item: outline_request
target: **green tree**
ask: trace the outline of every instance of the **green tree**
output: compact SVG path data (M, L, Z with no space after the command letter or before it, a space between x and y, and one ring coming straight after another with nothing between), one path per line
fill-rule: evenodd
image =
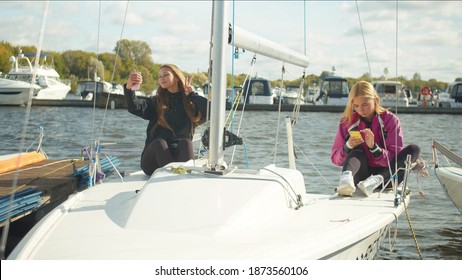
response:
M91 57L96 57L96 53L91 53L78 50L79 51L74 51L70 50L66 51L62 54L63 62L69 69L69 75L73 75L81 79L93 79L93 72L90 71L89 65Z
M131 63L133 68L138 68L142 66L148 69L152 66L153 61L151 55L152 55L152 51L148 44L142 41L122 39L117 42L114 51L121 59L125 64Z
M11 64L10 60L9 60L11 56L14 56L14 48L11 44L7 42L1 41L0 44L0 72L4 73L8 73L11 69Z
M332 72L328 71L322 71L321 76L320 74L320 79L322 80L327 77L332 76Z

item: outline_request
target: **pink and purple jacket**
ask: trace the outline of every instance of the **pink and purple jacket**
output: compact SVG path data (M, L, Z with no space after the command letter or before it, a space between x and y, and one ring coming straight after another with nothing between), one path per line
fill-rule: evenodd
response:
M388 166L388 161L392 162L395 157L403 148L403 136L399 119L390 111L386 111L379 115L374 115L371 122L370 129L374 133L375 145L372 149L369 149L366 143L362 143L364 149L366 153L368 161L368 165L372 167L384 167ZM331 153L331 157L332 163L338 166L342 166L348 154L346 144L349 138L349 130L355 130L360 131L367 128L367 124L361 120L359 114L354 111L351 124L341 120L338 127Z

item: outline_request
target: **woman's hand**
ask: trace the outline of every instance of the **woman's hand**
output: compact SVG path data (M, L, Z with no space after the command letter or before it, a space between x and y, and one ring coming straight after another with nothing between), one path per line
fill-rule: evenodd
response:
M127 89L131 90L134 84L141 84L143 81L141 73L135 70L132 70L128 78L127 85Z
M366 145L370 148L369 149L373 148L375 143L374 134L369 128L365 128L367 129L361 130L361 132L363 135L363 137L365 140Z
M364 142L363 138L360 138L350 137L348 141L348 147L349 145L352 149L361 144Z
M194 90L192 86L191 87L191 83L192 77L186 77L185 82L185 87L184 89L185 95L189 95L190 93L194 92Z

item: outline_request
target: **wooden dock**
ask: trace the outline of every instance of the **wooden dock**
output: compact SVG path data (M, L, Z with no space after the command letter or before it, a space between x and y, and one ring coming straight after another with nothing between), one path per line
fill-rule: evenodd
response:
M23 167L19 169L19 174L15 171L0 174L0 197L6 196L12 193L31 188L36 189L42 192L42 199L38 208L11 219L11 221L17 220L33 212L39 212L38 217L34 219L36 222L52 208L66 199L78 189L79 178L71 175L78 169L83 166L88 165L88 161L77 159L48 159L43 161L31 164ZM0 226L4 226L3 222ZM13 183L16 179L16 184Z

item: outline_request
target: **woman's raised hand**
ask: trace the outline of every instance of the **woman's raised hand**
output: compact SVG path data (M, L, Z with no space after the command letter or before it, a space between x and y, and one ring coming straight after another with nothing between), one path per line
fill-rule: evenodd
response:
M132 89L133 85L137 84L141 84L143 81L142 77L141 72L135 71L137 70L132 70L130 73L127 83L127 89Z
M192 86L191 87L191 83L192 77L186 77L185 82L185 88L184 90L186 95L188 95L193 92L194 92L194 90Z

